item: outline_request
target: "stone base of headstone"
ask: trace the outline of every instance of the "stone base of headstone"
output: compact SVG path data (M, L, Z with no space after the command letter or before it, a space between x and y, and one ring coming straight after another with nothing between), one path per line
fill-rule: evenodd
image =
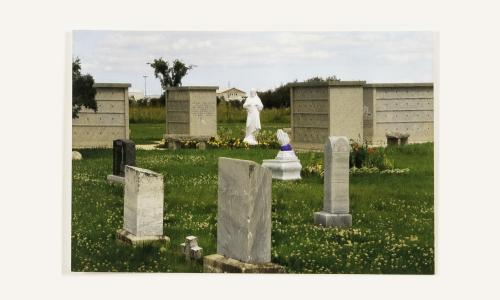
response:
M160 246L166 244L170 242L170 237L162 235L160 236L141 236L139 237L131 233L124 229L121 229L116 232L116 236L117 240L123 243L134 246L145 246L149 245L156 246Z
M272 178L282 180L297 180L301 179L300 173L302 168L299 160L286 160L270 159L268 160L263 160L262 167L269 168L272 172Z
M113 175L108 175L107 178L108 183L113 184L124 185L125 183L125 177L121 176Z
M314 213L314 224L319 225L321 225L325 227L351 227L352 225L352 215L350 214L334 214L322 211Z
M204 273L285 273L284 267L277 264L271 263L254 264L242 262L219 254L212 254L214 255L205 256L203 260L203 269Z

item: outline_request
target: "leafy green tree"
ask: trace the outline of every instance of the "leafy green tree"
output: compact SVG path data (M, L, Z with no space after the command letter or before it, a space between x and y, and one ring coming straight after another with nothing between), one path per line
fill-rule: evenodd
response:
M72 118L78 118L78 114L83 106L84 107L97 111L97 104L95 98L96 93L96 89L93 87L94 83L93 77L89 74L81 75L81 63L78 57L72 62Z
M148 63L154 70L155 77L160 79L161 85L164 92L167 87L174 87L181 86L183 77L187 75L188 71L195 67L194 65L187 65L181 61L176 59L171 63L166 60L161 58L155 59L152 63Z
M310 78L304 81L307 82L319 82L336 81L340 81L334 74L333 76L329 76L325 78L324 78L317 76Z
M265 108L275 108L290 107L290 88L288 84L282 85L274 89L270 89L266 91L262 92L258 92L258 95L262 102Z

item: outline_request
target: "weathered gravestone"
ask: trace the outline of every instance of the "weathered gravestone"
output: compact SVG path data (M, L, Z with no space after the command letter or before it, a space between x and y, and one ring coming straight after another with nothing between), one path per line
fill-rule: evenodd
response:
M124 184L125 166L127 165L131 166L135 166L135 143L131 140L122 139L118 139L113 141L113 174L106 177L109 183L114 183Z
M327 227L333 226L342 227L348 227L352 226L352 217L349 213L349 158L350 146L347 137L342 137L330 136L325 144L324 159L324 204L323 211L314 213L314 223L320 225Z
M117 231L117 239L133 245L142 245L146 244L168 242L169 238L163 235L163 215L164 189L163 176L150 170L129 166L125 166L124 212L124 228Z
M250 161L226 158L219 158L218 174L218 204L217 227L217 254L204 257L204 272L215 272L220 273L224 272L239 273L270 273L283 272L283 267L271 263L271 171L254 162Z

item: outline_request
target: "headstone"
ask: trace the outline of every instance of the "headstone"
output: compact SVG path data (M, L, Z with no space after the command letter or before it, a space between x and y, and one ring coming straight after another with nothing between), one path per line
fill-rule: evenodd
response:
M347 137L342 137L330 136L325 144L324 157L324 202L323 211L314 213L314 223L327 227L333 226L342 227L348 227L352 226L352 217L349 213L349 158L350 146Z
M291 145L289 136L284 130L280 129L277 132L277 138L280 145L280 150L277 155L275 159L269 159L263 161L262 166L271 170L272 172L272 178L282 180L294 180L301 179L300 174L302 166Z
M161 242L169 241L169 238L163 235L163 214L164 192L163 176L150 170L129 166L125 166L124 212L124 227L117 232L117 238L130 244L147 244L158 241Z
M181 244L181 249L185 255L186 259L188 260L195 259L193 260L201 259L203 254L203 248L199 247L197 237L193 236L187 236L184 243Z
M217 254L204 257L204 272L282 272L282 267L271 263L271 171L252 161L226 158L219 158L217 233Z
M117 183L124 184L124 171L126 165L135 166L135 143L131 140L122 139L118 139L113 141L113 174L107 177L109 183Z

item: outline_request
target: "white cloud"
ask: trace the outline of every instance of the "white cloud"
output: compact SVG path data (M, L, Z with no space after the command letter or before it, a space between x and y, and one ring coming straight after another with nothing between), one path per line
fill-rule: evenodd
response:
M377 78L396 80L405 77L431 79L433 45L432 33L412 32L145 32L85 31L75 34L75 55L82 59L82 70L95 74L96 80L127 80L137 85L141 84L143 74L152 75L152 70L146 63L160 57L170 60L176 58L197 66L186 78L186 83L196 79L198 85L207 82L224 85L229 81L246 88L253 86L270 86L312 74L338 75L341 79L350 78L365 79L368 73ZM408 70L412 70L414 75L408 76ZM374 68L383 73L372 72Z

